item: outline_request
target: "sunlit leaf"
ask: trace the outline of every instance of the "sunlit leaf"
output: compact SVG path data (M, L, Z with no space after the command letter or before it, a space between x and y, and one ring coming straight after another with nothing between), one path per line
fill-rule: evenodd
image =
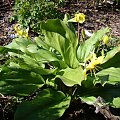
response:
M119 83L120 85L120 74L119 76L120 72L120 68L116 68L112 67L110 68L101 70L101 71L96 74L98 78L99 78L97 82L99 82L104 85L105 84L107 83L112 84L118 84Z
M52 47L59 52L62 56L66 64L71 67L74 68L78 67L78 62L76 57L76 53L78 42L78 40L76 36L67 26L63 21L56 19L52 20L48 20L47 22L42 22L41 24L41 28L45 36L45 42L51 47Z
M101 29L94 33L93 34L89 39L82 43L80 45L77 51L77 55L80 62L86 62L86 58L92 53L90 52L94 52L92 51L97 47L98 47L99 44L97 44L101 39L102 41L102 37L108 32L109 32L109 28L104 28L106 29Z
M116 47L112 50L110 51L109 51L104 59L103 63L100 67L104 69L106 68L113 67L120 67L120 46Z
M100 96L103 100L104 105L109 105L113 107L119 108L120 106L119 107L120 101L119 97L120 93L119 95L120 91L120 85L111 85L107 84L103 87L104 86L95 86L90 88L86 88L82 87L77 90L76 93L78 97L79 95L81 99L88 104L92 104L96 102L97 101L96 97L97 98ZM101 100L100 104L102 102Z
M72 86L76 84L82 85L81 84L81 83L84 79L84 75L83 70L81 67L79 67L75 69L67 68L60 71L59 75L56 76L61 79L63 83L67 86Z

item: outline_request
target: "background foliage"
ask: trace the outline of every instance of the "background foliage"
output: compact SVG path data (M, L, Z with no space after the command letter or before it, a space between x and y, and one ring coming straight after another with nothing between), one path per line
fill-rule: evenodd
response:
M14 14L12 18L13 19L17 20L17 21L25 27L29 26L34 30L38 32L40 27L40 21L42 20L46 20L52 18L52 19L55 18L62 18L63 16L58 10L58 9L62 4L63 6L64 1L60 0L55 1L53 0L16 0L15 3L15 5L13 9L14 10Z

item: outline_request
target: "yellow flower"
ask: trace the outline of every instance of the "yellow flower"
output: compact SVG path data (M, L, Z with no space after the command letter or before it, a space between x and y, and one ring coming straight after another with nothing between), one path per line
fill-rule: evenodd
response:
M28 38L28 34L29 28L28 28L24 30L22 29L20 24L16 24L14 27L15 31L16 31L18 36L24 37Z
M86 65L86 66L84 70L84 74L86 78L87 74L87 71L90 71L92 75L92 71L93 72L95 76L95 70L99 70L96 68L100 68L96 65L102 64L104 57L104 52L102 49L102 56L96 57L96 55L94 52L87 62L89 63L87 64Z
M76 16L73 18L76 22L83 23L85 20L85 15L83 13L79 13L74 15Z
M85 20L85 15L82 13L79 13L75 14L75 17L67 21L70 22L76 22L83 23Z
M103 43L107 45L108 43L109 38L106 34L104 37L103 35Z

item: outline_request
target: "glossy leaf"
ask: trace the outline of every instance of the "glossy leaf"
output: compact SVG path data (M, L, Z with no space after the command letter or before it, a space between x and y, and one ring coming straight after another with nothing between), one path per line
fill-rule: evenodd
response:
M66 64L71 67L74 68L78 67L78 61L76 57L76 53L78 42L76 35L68 28L66 24L64 24L64 22L57 19L53 19L55 20L49 20L46 22L42 22L41 24L41 28L45 36L45 42L51 47L52 47L59 52L62 56Z
M97 99L96 100L94 99L99 97L99 96L103 99L104 105L109 105L113 107L119 108L120 107L119 104L120 106L120 101L119 97L120 93L120 86L118 85L111 85L107 84L103 87L104 86L95 86L91 88L86 88L82 87L78 89L76 93L78 97L79 95L81 99L88 104L92 104L95 103Z
M34 62L31 64L35 63L33 64L39 63L39 65L42 61L43 63L47 62L54 61L59 61L59 60L56 55L52 52L51 52L48 50L42 49L44 48L40 48L33 42L34 43L30 42L26 42L27 41L27 39L24 44L24 41L20 39L16 39L15 41L6 47L10 47L8 48L11 49L9 48L14 49L12 48L17 49L21 51L22 52L23 52L21 56L18 51L18 54L10 53L8 53L12 56L15 55L13 56L17 56L24 59L24 60L29 59L28 64L30 60L32 62Z
M48 68L44 68L45 65L40 62L42 61L36 61L30 57L26 55L25 54L23 58L24 58L23 62L22 60L19 62L20 68L24 66L27 67L25 68L35 72L36 73L40 74L41 75L46 75L51 74L55 72L56 72L57 68L50 69Z
M30 55L34 57L32 58L34 58L38 61L40 61L43 62L41 61L46 62L55 61L59 61L59 57L58 59L57 56L53 53L47 50L41 49L39 49L37 53L33 54Z
M113 101L113 107L118 108L120 108L120 97L116 97L118 98L114 98Z
M17 110L15 114L15 118L13 119L18 120L22 120L20 119L25 120L55 120L59 118L59 117L63 115L63 114L67 107L68 108L70 101L70 97L66 97L63 93L58 91L54 91L50 89L46 89L42 91L41 91L36 98L31 101L28 101L24 102L18 106Z
M120 45L116 47L112 50L108 52L107 53L107 54L104 59L103 63L114 57L115 55L116 54L120 52Z
M31 44L32 44L34 43L30 40L25 38L18 38L14 39L12 42L5 47L15 49L17 50L21 50L22 52L26 52L27 46Z
M35 37L34 40L37 44L38 46L44 48L45 49L49 49L49 46L45 43L44 39L43 41L40 37Z
M72 31L75 33L75 29L72 23L67 21L70 19L70 16L67 12L64 17L63 21L71 30Z
M86 97L88 96L83 96L85 97L81 97L80 96L81 100L90 105L93 105L96 101L96 97L92 96Z
M27 47L28 52L33 53L37 53L38 52L38 48L37 45L33 44L29 44Z
M104 59L103 63L100 67L103 69L111 67L116 67L116 68L120 67L120 46L116 47L112 50L110 51L109 51Z
M0 46L0 53L1 55L6 53L11 52L12 52L16 53L21 52L17 50L13 48L13 49L5 47L6 46Z
M68 68L61 70L56 77L61 79L63 83L67 86L72 86L76 84L82 85L81 84L81 83L84 79L84 75L83 70L81 67L79 67L75 69Z
M99 78L97 82L99 82L103 85L107 83L112 84L114 85L119 83L120 85L120 74L119 76L120 72L120 68L116 68L112 67L110 68L101 70L101 71L96 74L98 78Z
M82 43L80 45L78 48L77 52L77 56L80 62L86 62L86 58L91 54L91 51L92 53L97 46L99 46L97 44L101 39L102 41L102 37L108 32L109 32L109 28L104 28L106 29L102 29L98 30L95 34L94 32L93 34L89 39Z
M18 96L23 96L28 95L34 91L38 88L42 86L43 84L44 86L44 80L41 75L38 74L34 72L28 70L17 68L19 69L15 68L13 69L5 68L1 71L0 76L0 93Z

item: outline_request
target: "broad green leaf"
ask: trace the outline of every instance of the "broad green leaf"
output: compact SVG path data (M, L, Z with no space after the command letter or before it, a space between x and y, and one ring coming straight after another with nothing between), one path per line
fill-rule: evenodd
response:
M13 48L13 49L5 47L6 46L0 46L0 54L4 54L9 52L13 52L16 53L21 52L17 50Z
M66 97L62 92L56 91L50 89L46 89L42 91L37 95L37 97L31 101L27 101L22 103L19 105L15 114L14 120L22 120L20 119L25 120L55 120L62 116L64 112L68 107L70 102L70 97Z
M82 43L80 45L78 48L77 52L77 56L80 62L86 62L86 58L91 54L91 51L92 53L97 46L97 44L101 39L102 41L102 37L108 32L109 32L109 28L104 28L106 29L102 29L98 30L95 34L94 32L93 34L89 39Z
M113 107L120 108L120 99L118 99L120 95L120 86L118 85L114 86L116 85L111 86L107 85L105 87L104 85L103 91L101 88L100 92L100 96L105 100L105 102L109 104ZM119 101L116 101L117 100Z
M16 49L18 49L23 52L21 56L18 51L18 54L17 54L10 52L9 54L12 56L16 56L20 58L23 58L25 60L29 58L29 59L28 63L37 64L35 63L45 62L43 63L53 61L59 61L59 60L56 55L52 52L49 51L42 48L37 48L39 47L35 44L31 42L30 43L28 39L28 42L26 42L27 40L24 40L24 41L20 39L16 39L13 43L14 44L10 43L12 44L6 47L8 47ZM25 41L25 43L23 42ZM19 41L20 40L22 41Z
M41 37L35 37L34 40L37 44L38 46L44 48L45 49L49 49L49 46L45 43L46 42L41 39L39 38Z
M41 68L41 66L43 70L44 66L42 65L44 65L41 61L37 61L34 57L26 55L27 54L22 54L24 55L18 55L19 58L13 60L14 63L18 64L20 68L23 68L25 66L27 70L28 67L29 71L32 67ZM15 66L11 66L12 68Z
M8 73L4 72L1 72L1 77L0 75L1 81L5 81L7 83L11 85L14 84L44 84L44 79L40 75L36 73L31 71L31 72L27 70L21 69L16 69L16 71L11 70L10 69Z
M14 96L21 97L27 96L31 94L37 89L43 86L43 84L34 84L36 85L32 84L22 84L8 85L6 83L6 85L2 87L0 85L0 93L4 94L5 95L10 95ZM1 80L0 83L1 85Z
M70 15L66 13L64 17L63 21L71 30L72 31L75 33L75 29L72 23L67 21L70 19Z
M48 68L44 68L44 64L41 63L41 61L36 61L30 57L26 55L25 54L23 58L25 59L22 61L23 60L19 61L19 64L20 68L24 67L25 65L26 69L32 70L30 71L33 71L38 74L43 75L54 74L52 73L56 72L57 68L50 69Z
M8 67L13 70L15 69L16 71L16 67L18 69L23 69L28 70L32 72L32 71L38 74L43 75L54 74L52 73L56 72L57 68L50 69L48 68L44 68L45 65L44 64L40 64L40 63L35 64L35 62L30 59L24 60L24 61L20 59L19 61L15 61L19 63L14 63L14 66L13 64L9 64L11 65L9 66ZM17 65L15 66L14 67L15 64Z
M93 96L86 97L88 96L83 96L85 97L81 97L80 96L81 100L90 105L96 105L96 107L99 106L97 107L106 106L104 105L108 106L108 104L111 104L111 106L116 108L120 108L120 97L114 98L113 98L112 102L109 103L108 101L108 103L103 100L105 99L98 97L97 98ZM99 98L100 98L100 99L99 100Z
M59 61L59 60L55 54L47 50L41 49L39 49L36 53L32 54L30 54L32 57L33 58L37 61L40 62L46 62L55 61Z
M84 75L83 70L81 67L79 67L75 69L68 68L61 70L56 77L61 79L63 83L67 86L75 86L73 85L77 84L81 85L81 83L84 79Z
M104 86L95 86L90 88L86 88L82 87L80 88L76 91L76 95L78 96L84 101L89 104L91 104L95 102L95 98L98 98L99 96L103 99L104 105L108 105L108 104L113 107L120 108L120 98L119 100L120 92L120 86L118 85L111 85L107 84Z
M87 88L92 88L94 85L93 81L94 79L94 75L93 77L89 76L87 76L87 79L82 81L81 86Z
M74 68L78 67L78 61L76 57L76 53L78 42L78 40L76 36L67 26L63 21L56 19L52 20L48 20L47 22L41 22L41 27L43 34L44 32L45 38L45 43L49 45L49 46L54 48L56 50L61 54L66 64L71 67Z
M23 69L18 68L12 69L8 68L4 68L1 70L0 77L0 93L2 93L6 94L19 96L22 95L20 96L28 95L34 91L38 88L42 86L43 84L44 86L44 80L41 75L31 71Z
M115 54L116 54L120 52L120 45L117 47L116 47L112 50L108 52L107 53L107 54L104 59L103 63L104 63L115 56Z
M112 67L116 67L116 68L120 67L120 46L119 46L114 49L108 52L105 58L104 59L103 64L100 65L100 67L104 69L107 68Z
M31 63L32 66L35 65L39 66L39 64L46 63L48 63L52 61L60 61L59 57L57 57L57 55L52 52L48 51L49 50L40 49L36 51L34 50L36 49L32 50L26 51L25 55L24 52L21 56L20 54L8 53L12 56L16 56L23 59L25 62L26 63L30 65ZM34 52L36 53L33 53Z
M37 73L41 75L47 75L56 73L57 69L58 68L52 69L47 69L40 67L42 68L39 68L31 67L32 70Z
M33 53L37 53L38 52L38 48L37 45L33 44L29 44L27 47L28 52Z
M99 80L95 82L99 82L103 85L107 83L109 84L113 84L114 85L119 83L120 85L120 68L116 68L112 67L110 68L101 70L101 71L96 74L99 79L97 79Z
M28 45L33 44L33 42L31 40L23 38L17 38L16 39L15 38L12 42L5 47L18 50L20 50L23 52L26 52L26 49Z
M120 97L116 97L118 98L114 98L113 101L113 107L118 108L120 108Z
M79 97L81 98L81 100L90 105L93 105L96 101L96 97L92 96L86 97L88 96Z
M47 62L45 60L41 58L41 60L39 56L39 61L37 57L36 59L34 55L34 57L31 56L31 57L25 54L22 55L17 55L19 56L15 55L20 58L15 58L14 57L13 62L10 62L8 67L11 69L17 69L15 68L20 69L25 69L31 71L32 71L38 74L43 75L54 74L52 73L56 72L57 68L49 69L50 68L45 68L45 64L43 64L45 62ZM54 58L55 57L51 58L53 57L49 58L49 60L53 60ZM43 61L43 63L42 63L42 59ZM46 58L47 60L47 57ZM52 68L52 65L51 66Z

